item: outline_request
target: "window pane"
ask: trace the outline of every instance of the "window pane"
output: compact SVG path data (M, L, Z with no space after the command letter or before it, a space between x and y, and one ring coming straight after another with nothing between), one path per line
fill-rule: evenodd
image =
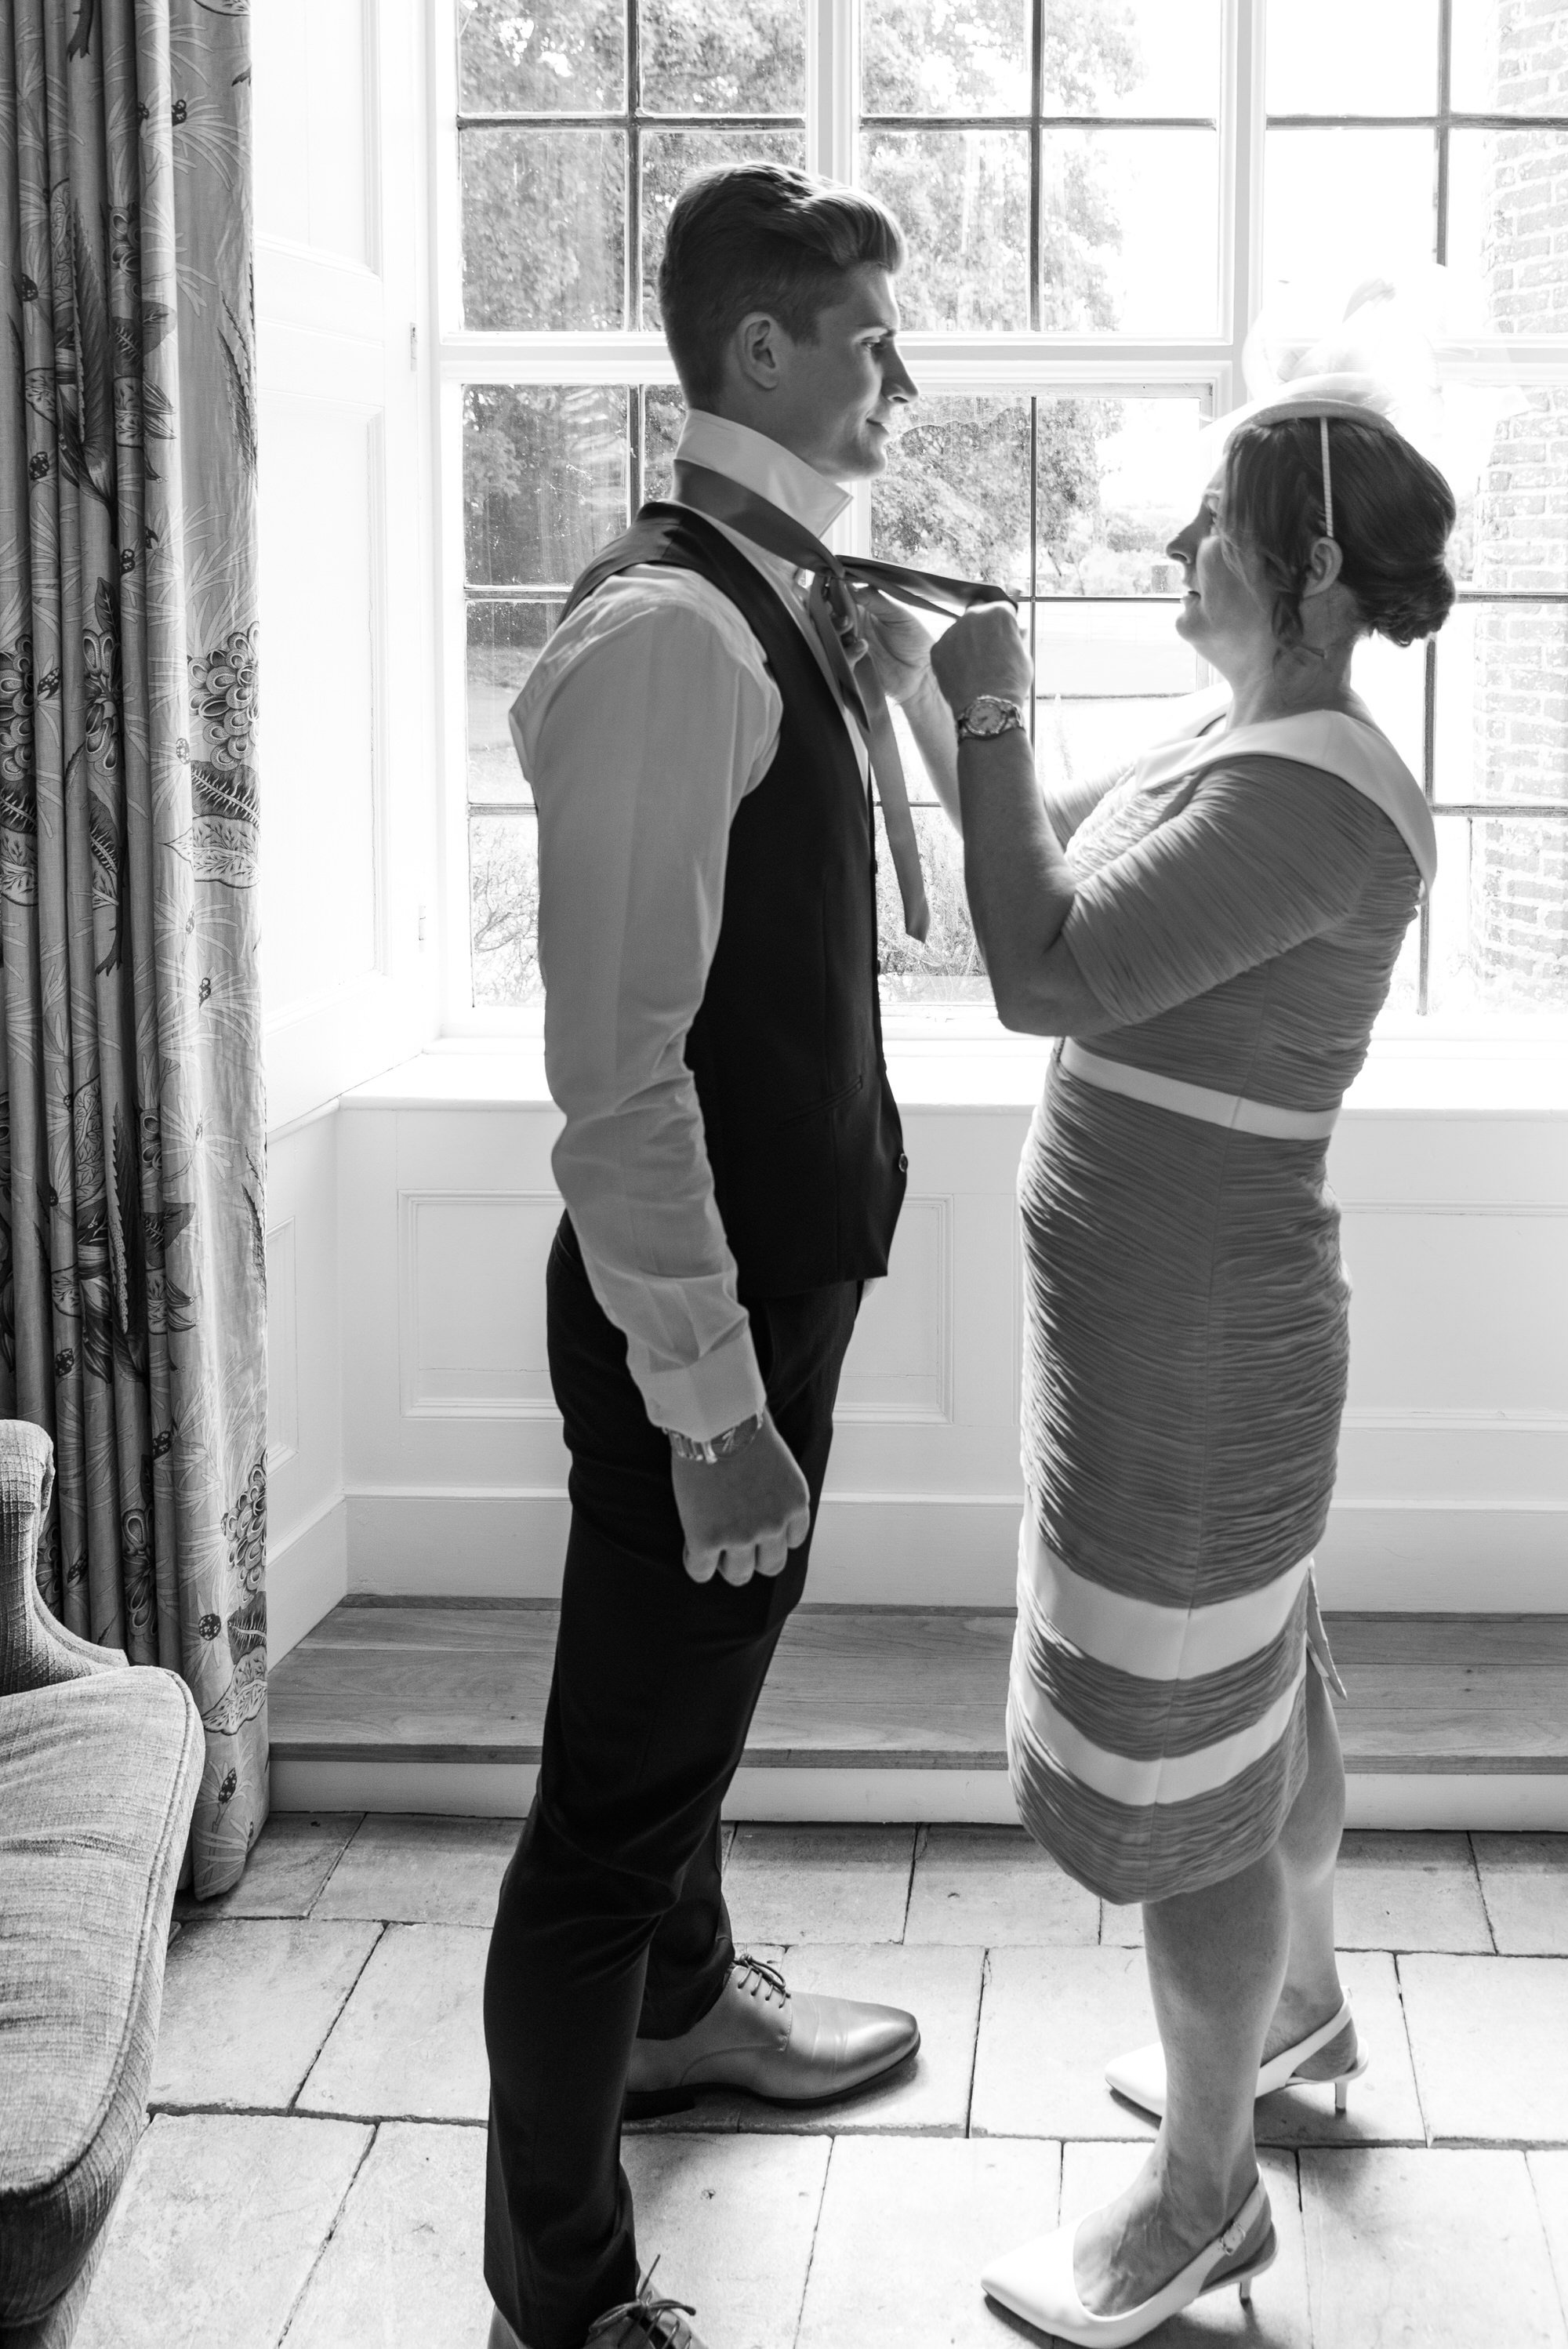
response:
M890 453L889 469L872 483L872 554L883 559L990 580L1026 593L1029 569L1029 400L1023 395L1011 398L936 397L923 400Z
M1346 287L1366 275L1373 222L1380 267L1393 271L1431 262L1435 249L1436 140L1429 129L1273 129L1265 136L1264 254L1265 298L1273 300L1285 290L1306 314L1331 319L1342 314Z
M1568 387L1542 387L1504 397L1527 402L1518 411L1496 419L1497 401L1482 392L1471 392L1470 400L1480 429L1475 444L1481 461L1454 464L1460 507L1459 524L1449 548L1449 563L1461 585L1495 593L1568 592L1568 502L1561 494L1568 465ZM1456 401L1456 388L1449 388L1448 401Z
M520 1006L542 999L543 991L538 959L538 847L536 821L531 809L499 815L474 815L469 818L470 924L474 1002L480 1005Z
M1181 568L1163 552L1196 508L1202 481L1196 440L1205 418L1196 395L1177 395L1170 399L1041 399L1040 404L1040 563L1037 595L1180 595ZM1094 464L1099 472L1097 501L1062 496L1087 460L1086 432L1094 434Z
M1035 607L1035 657L1037 697L1046 701L1154 701L1191 693L1207 678L1206 666L1175 630L1179 603L1137 600L1104 604L1065 598L1039 601ZM1161 740L1161 711L1150 709L1143 746Z
M614 131L477 129L460 133L465 323L469 327L528 331L617 327L624 324L624 188L625 137Z
M1568 804L1568 606L1561 604L1482 604L1458 605L1438 639L1437 795L1440 801L1535 800Z
M1455 129L1451 135L1449 231L1449 255L1468 271L1480 273L1489 326L1496 331L1568 334L1568 267L1564 266L1564 235L1568 229L1568 134L1532 127L1503 131Z
M1562 9L1501 9L1498 0L1453 0L1452 103L1458 112L1568 115L1568 59L1565 56Z
M803 114L805 105L804 0L724 0L720 6L703 0L641 0L642 103L650 110L667 113Z
M1431 906L1430 1009L1436 1013L1528 1015L1568 1011L1568 821L1541 822L1521 819L1470 820L1439 817L1439 867Z
M1218 138L1207 131L1130 129L1118 131L1047 129L1041 136L1041 328L1083 334L1111 330L1155 336L1211 331L1216 323L1219 241Z
M1418 781L1423 775L1425 718L1425 648L1421 643L1402 648L1383 637L1367 636L1357 647L1354 657L1353 688L1367 703L1375 720L1387 735Z
M643 138L643 321L649 327L660 324L655 284L669 212L684 183L697 171L711 165L766 160L803 168L806 155L802 131L769 132L702 130L649 131Z
M467 786L469 802L515 801L528 805L529 792L510 733L508 714L562 611L562 603L515 603L489 600L469 602L467 616Z
M644 453L643 494L645 501L669 498L673 488L673 460L686 414L685 399L678 388L672 386L649 386L644 392Z
M1035 605L1036 757L1040 779L1048 788L1121 771L1146 750L1169 737L1176 721L1174 704L1212 679L1206 666L1175 633L1175 604L1090 605L1064 599Z
M878 942L883 1002L990 1002L991 989L982 969L964 888L962 841L944 812L936 808L916 807L913 815L932 922L926 941L918 944L904 931L902 904L880 811L876 817ZM920 771L906 760L906 771L913 793Z
M1047 114L1081 114L1214 117L1219 102L1221 9L1218 0L1127 0L1115 10L1083 8L1080 0L1045 0L1042 110Z
M1027 326L1029 160L1027 135L1022 132L933 130L901 133L875 130L861 134L862 181L897 214L909 242L909 260L897 283L903 324L909 328L953 328L964 331L1020 330Z
M1266 103L1270 113L1346 115L1432 114L1438 100L1439 0L1269 0L1266 22ZM1482 5L1496 6L1496 0L1480 0Z
M626 524L628 488L626 393L618 388L558 386L533 388L469 386L464 395L464 478L467 575L473 585L570 585L597 549Z
M548 112L585 113L621 109L625 102L625 11L624 0L459 0L459 108L466 112Z
M1188 520L1197 502L1194 454L1202 414L1195 396L1165 399L1057 398L1039 401L1037 432L1037 595L1047 596L1178 595L1181 569L1165 556L1165 546Z
M1027 115L1030 105L1029 42L1030 0L990 0L988 6L955 5L953 0L864 0L862 21L862 104L866 114Z

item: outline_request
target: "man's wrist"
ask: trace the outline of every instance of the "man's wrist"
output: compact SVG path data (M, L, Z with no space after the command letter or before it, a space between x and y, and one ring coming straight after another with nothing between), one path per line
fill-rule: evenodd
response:
M748 1448L760 1432L765 1413L759 1413L751 1415L711 1438L702 1439L689 1437L674 1429L665 1430L673 1457L686 1461L711 1464L735 1456Z

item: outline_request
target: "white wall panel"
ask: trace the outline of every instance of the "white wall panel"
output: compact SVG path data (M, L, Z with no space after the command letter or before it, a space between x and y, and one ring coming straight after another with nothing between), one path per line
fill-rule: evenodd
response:
M435 956L425 945L435 890L437 677L424 323L428 301L427 12L422 0L270 0L254 11L257 347L261 382L263 940L267 1077L273 1119L290 1123L418 1048L435 1023Z
M545 1266L562 1210L558 1193L518 1195L407 1195L400 1205L404 1307L400 1337L404 1410L412 1414L510 1418L555 1414L547 1363L543 1285Z
M1452 1121L1359 1114L1340 1129L1330 1168L1346 1206L1356 1388L1342 1442L1339 1489L1321 1558L1324 1594L1339 1607L1536 1609L1559 1604L1568 1539L1568 1433L1562 1340L1568 1280L1568 1133L1554 1117ZM453 1052L409 1064L349 1096L342 1120L346 1316L354 1334L345 1401L349 1573L354 1588L547 1596L560 1584L566 1456L543 1373L542 1265L558 1210L548 1163L560 1113L518 1095L538 1075ZM912 1187L887 1282L870 1299L850 1354L812 1572L819 1599L1006 1606L1013 1591L1021 1488L1016 1405L1020 1268L1013 1187L1028 1109L913 1102L904 1111Z
M273 389L263 393L261 581L266 686L263 717L266 802L263 838L264 994L270 1021L373 970L377 958L377 672L379 436L376 414Z
M269 1472L275 1472L298 1451L298 1392L297 1301L295 1278L295 1225L292 1216L268 1229L266 1237L268 1415L267 1462Z
M330 1113L270 1140L268 1158L269 1562L268 1566L269 1648L274 1661L337 1601L346 1588L346 1520L343 1501L342 1397L345 1377L338 1277L337 1117Z
M376 149L365 0L264 0L251 12L253 79L258 132L255 143L255 216L258 233L353 262L374 262L372 171Z
M909 1196L905 1200L891 1253L888 1277L874 1287L863 1304L841 1379L838 1415L845 1421L946 1421L952 1416L951 1303L951 1235L953 1203L945 1198Z
M1344 1253L1353 1283L1354 1337L1349 1405L1364 1425L1367 1413L1444 1414L1453 1425L1558 1415L1568 1428L1568 1209L1498 1205L1422 1206L1394 1201L1353 1208L1345 1216Z

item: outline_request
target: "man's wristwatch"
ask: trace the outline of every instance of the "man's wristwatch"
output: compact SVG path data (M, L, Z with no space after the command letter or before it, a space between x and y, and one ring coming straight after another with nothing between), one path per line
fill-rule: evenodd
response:
M744 1451L758 1433L763 1423L763 1414L758 1413L709 1439L693 1439L673 1429L665 1430L673 1455L683 1460L713 1464Z
M990 740L1013 730L1026 729L1026 713L1016 701L989 694L982 694L974 698L957 711L955 718L956 734L959 740L966 739Z

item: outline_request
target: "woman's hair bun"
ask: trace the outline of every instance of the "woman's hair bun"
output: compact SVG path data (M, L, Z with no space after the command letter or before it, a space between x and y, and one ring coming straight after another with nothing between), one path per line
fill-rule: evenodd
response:
M1357 599L1369 629L1403 647L1436 634L1443 626L1456 598L1456 585L1445 561L1439 559L1407 582L1402 590L1381 593L1367 586L1357 590Z

